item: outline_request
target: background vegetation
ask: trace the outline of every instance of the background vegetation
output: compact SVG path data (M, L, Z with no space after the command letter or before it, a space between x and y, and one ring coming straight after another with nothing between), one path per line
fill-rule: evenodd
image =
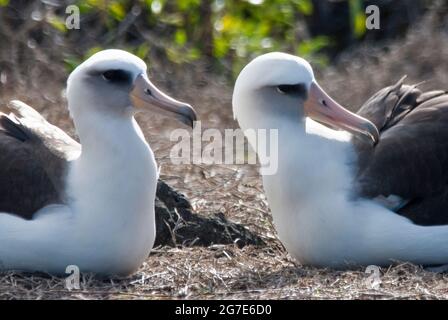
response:
M343 50L363 41L376 41L402 36L410 25L421 17L433 1L427 0L404 0L400 1L382 0L343 0L339 1L313 0L80 0L74 1L58 0L0 0L0 69L3 73L3 84L7 76L13 82L30 71L30 63L40 60L54 65L63 61L67 71L71 71L78 63L96 51L110 47L120 47L133 52L144 59L157 56L160 60L183 64L205 61L208 68L232 78L249 59L264 52L277 50L285 51L302 56L324 67ZM371 4L381 6L381 31L365 31L365 7ZM65 23L67 16L66 9L71 3L80 7L81 17L80 30L68 30Z

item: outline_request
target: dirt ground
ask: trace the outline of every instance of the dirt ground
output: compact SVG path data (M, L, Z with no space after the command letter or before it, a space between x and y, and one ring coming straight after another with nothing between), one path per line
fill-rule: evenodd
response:
M336 271L299 266L289 257L277 238L256 166L195 165L175 166L169 162L169 151L174 142L170 142L170 131L178 127L178 123L169 119L149 116L139 116L138 120L162 168L161 177L188 196L196 212L205 215L221 212L228 218L244 225L251 231L261 236L266 245L239 248L235 245L215 245L208 247L183 246L155 248L139 271L130 278L99 280L87 275L82 277L81 290L65 290L65 280L44 275L16 273L0 274L0 299L166 299L177 298L200 299L242 298L253 299L448 299L448 276L426 271L417 266L398 262L393 266L381 269L379 289L372 289L368 280L370 275L362 269L351 271ZM406 38L379 46L355 48L338 59L333 66L316 71L316 77L324 88L338 101L355 110L372 94L383 87L392 84L407 73L409 83L427 81L423 88L448 89L448 35L428 16L419 26L411 30ZM152 64L151 74L156 84L175 97L190 102L197 109L203 128L236 128L236 123L232 120L231 107L232 88L225 80L205 72L200 64L186 66L182 69ZM16 97L34 106L51 122L67 130L74 136L74 130L62 97L66 74L61 73L61 77L24 83L5 92L1 98L0 104Z

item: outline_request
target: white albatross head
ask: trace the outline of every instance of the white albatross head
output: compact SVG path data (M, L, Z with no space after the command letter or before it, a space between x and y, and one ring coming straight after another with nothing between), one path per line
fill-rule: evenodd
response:
M373 123L345 109L335 101L320 87L315 79L311 65L305 59L284 53L272 52L258 57L245 66L236 80L233 96L233 112L242 129L278 129L278 125L285 119L295 121L299 125L305 123L304 119L308 117L332 127L345 130L362 137L366 137L376 143L379 135L377 128ZM279 122L273 121L273 119L282 120Z
M173 115L191 127L196 119L196 113L190 105L176 100L163 93L148 79L146 65L143 60L125 51L113 49L109 49L96 53L77 67L70 75L67 82L67 96L70 112L74 118L85 113L90 114L94 112L113 117L129 117L140 111L151 111Z

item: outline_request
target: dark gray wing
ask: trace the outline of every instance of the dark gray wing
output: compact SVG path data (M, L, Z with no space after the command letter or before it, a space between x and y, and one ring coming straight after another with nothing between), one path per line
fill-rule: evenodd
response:
M398 210L399 214L406 216L418 224L427 225L448 224L448 94L443 91L437 91L423 92L415 86L403 85L403 78L396 85L382 89L365 103L359 110L358 114L374 122L380 132L379 142L374 148L359 141L354 142L358 157L357 185L361 196L372 198L383 196L396 195L406 200L407 204Z
M80 153L80 145L60 129L50 124L34 109L20 101L12 101L8 106L12 113L8 115L0 112L0 212L12 213L27 219L31 219L36 211L48 204L64 203L64 182L68 162Z

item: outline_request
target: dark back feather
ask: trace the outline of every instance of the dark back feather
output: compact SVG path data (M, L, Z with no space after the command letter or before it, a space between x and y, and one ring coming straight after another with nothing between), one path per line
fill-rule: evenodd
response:
M383 89L373 96L359 109L358 114L372 121L378 128L380 132L379 143L374 147L359 141L354 141L358 157L357 188L361 196L372 198L383 196L396 195L408 201L407 205L400 209L398 213L408 217L416 223L425 225L444 224L448 222L448 94L444 91L435 91L423 92L415 86L404 85L402 78L397 84Z
M13 113L9 115L0 112L0 212L12 213L30 220L35 212L45 206L51 204L64 203L65 199L64 188L64 180L68 162L75 154L80 152L80 145L61 130L50 124L38 113L34 109L19 101L9 103L9 108Z

